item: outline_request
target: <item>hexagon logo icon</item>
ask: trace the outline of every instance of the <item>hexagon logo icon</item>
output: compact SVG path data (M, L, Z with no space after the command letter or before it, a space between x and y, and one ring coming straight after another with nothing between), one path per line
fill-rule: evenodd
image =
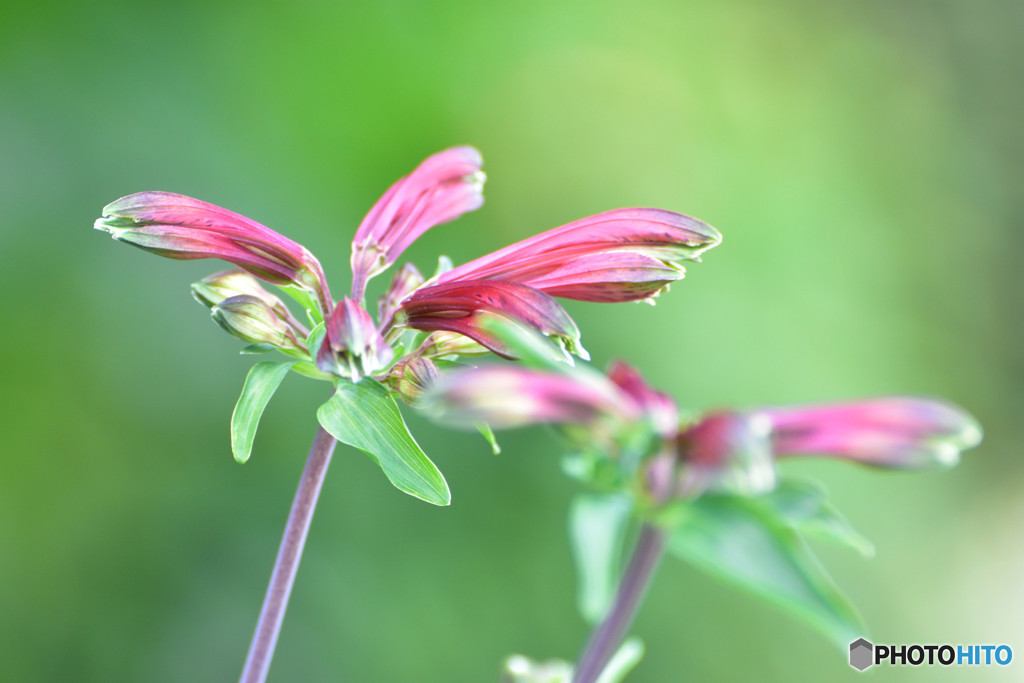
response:
M873 665L873 644L863 638L859 638L850 644L849 665L859 671L863 671Z

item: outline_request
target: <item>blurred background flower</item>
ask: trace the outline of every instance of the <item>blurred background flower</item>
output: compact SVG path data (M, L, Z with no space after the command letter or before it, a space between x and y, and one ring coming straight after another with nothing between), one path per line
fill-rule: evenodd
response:
M655 307L564 302L598 367L622 356L690 408L831 401L886 394L941 395L967 408L984 425L987 441L955 470L907 477L806 460L782 466L824 481L836 506L878 547L873 561L818 549L880 642L1006 642L1024 650L1024 550L1018 529L1024 514L1024 328L1021 324L1024 155L1021 35L1024 7L1007 3L722 2L576 3L192 3L149 5L116 1L102 5L12 4L0 16L0 281L7 295L0 383L0 680L232 680L239 670L322 397L291 379L266 412L253 459L242 468L231 459L227 421L250 360L190 301L189 284L209 274L210 263L174 263L111 247L90 225L109 199L144 189L178 192L230 207L306 246L320 258L329 280L345 281L351 240L368 207L399 177L432 152L463 142L481 149L490 181L484 208L426 234L403 255L429 275L440 252L461 263L556 225L622 206L657 206L706 219L726 236L723 244ZM498 459L479 436L442 431L410 414L413 431L452 485L453 506L436 510L395 492L364 455L340 447L326 484L271 676L279 680L494 681L507 654L572 658L588 632L575 610L573 572L564 519L575 485L558 471L557 446L540 428L503 435ZM844 655L804 626L682 565L666 565L635 627L648 651L630 681L703 680L854 679ZM949 671L949 680L1005 679L1006 671ZM910 680L920 671L893 669L886 680ZM372 301L388 284L380 277L369 285Z

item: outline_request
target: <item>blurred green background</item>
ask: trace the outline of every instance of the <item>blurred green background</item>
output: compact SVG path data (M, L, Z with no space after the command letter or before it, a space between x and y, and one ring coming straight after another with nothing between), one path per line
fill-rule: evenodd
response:
M514 3L7 3L0 10L0 284L5 294L0 385L0 681L228 681L239 672L325 387L292 375L267 410L251 462L239 467L229 455L227 422L249 362L189 296L188 285L220 265L158 259L90 230L103 204L147 188L181 192L242 212L304 243L319 256L338 292L346 286L349 241L361 217L388 185L433 151L464 142L482 149L489 178L483 210L430 232L407 255L425 270L444 252L458 263L544 229L617 206L652 205L693 214L720 228L726 240L655 306L567 304L597 365L625 356L691 409L837 399L896 393L936 395L958 401L981 419L987 441L952 472L911 475L872 472L835 463L795 462L787 471L822 479L839 507L879 548L875 560L821 547L822 558L862 612L876 643L1008 643L1017 655L1010 668L941 670L943 681L1013 680L1024 665L1024 472L1022 279L1024 4L1005 2L527 2ZM559 472L556 445L542 429L505 433L499 458L476 435L447 433L410 415L415 435L449 478L454 505L436 509L395 492L367 457L340 447L328 477L271 675L277 681L493 681L506 654L574 658L588 631L575 612L565 515L576 486ZM669 559L635 627L649 651L631 681L858 680L843 654L804 624ZM926 680L936 671L910 668L873 671L875 680Z

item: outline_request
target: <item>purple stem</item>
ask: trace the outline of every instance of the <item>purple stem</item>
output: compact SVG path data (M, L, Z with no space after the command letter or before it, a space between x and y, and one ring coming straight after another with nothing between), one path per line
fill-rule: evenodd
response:
M244 668L239 683L262 683L266 679L314 511L336 442L323 428L319 427L300 480L286 525L273 571Z
M612 608L605 620L594 630L575 668L573 683L594 683L620 645L635 616L665 549L667 532L645 522L625 574L622 579Z

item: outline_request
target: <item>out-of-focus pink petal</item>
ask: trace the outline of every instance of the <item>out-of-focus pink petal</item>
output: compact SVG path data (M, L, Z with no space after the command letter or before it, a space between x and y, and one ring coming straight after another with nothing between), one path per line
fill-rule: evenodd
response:
M759 412L771 421L773 448L778 456L816 454L843 458L874 466L896 468L910 468L939 465L950 466L959 461L959 453L978 444L981 438L981 431L972 417L957 407L941 401L919 398L894 397L847 403L771 408Z
M411 243L431 227L450 221L462 214L479 208L483 202L482 188L485 177L480 170L482 159L478 151L471 147L462 146L445 150L426 159L409 175L396 182L373 207L361 223L353 240L352 265L354 276L354 298L359 298L366 281L390 266Z
M184 195L162 192L142 192L124 197L106 206L102 217L95 222L95 227L111 234L114 238L169 258L182 260L217 258L230 262L269 282L284 285L296 285L315 293L325 314L330 309L331 299L320 263L305 247L252 220L223 208Z
M464 424L486 423L495 428L504 428L543 423L589 423L604 416L627 420L637 417L632 403L621 396L610 383L598 381L588 382L580 378L519 367L491 366L450 374L429 393L430 404L441 411L445 421Z
M608 376L611 382L633 399L642 410L649 418L659 433L664 437L675 436L679 425L678 409L674 400L668 395L653 389L636 369L620 360L615 360L608 371Z
M681 464L676 494L682 497L698 495L708 490L725 490L746 495L755 495L769 491L774 487L776 479L767 423L763 418L740 412L723 411L708 414L678 435L677 447Z

